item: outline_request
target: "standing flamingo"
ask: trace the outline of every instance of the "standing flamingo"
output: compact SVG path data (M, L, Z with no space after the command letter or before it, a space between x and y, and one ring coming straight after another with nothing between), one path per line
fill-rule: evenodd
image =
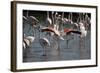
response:
M72 33L79 34L80 36L80 38L82 41L85 36L86 38L87 32L83 24L84 23L79 23L80 30L69 29L65 29L64 32L68 35ZM82 43L81 41L80 43Z
M43 48L43 56L46 56L46 47L47 49L50 45L50 43L47 38L44 37L44 38L39 39L40 44Z
M86 21L84 17L84 13L79 13L79 23L78 24L79 24L79 29L81 31L82 34L81 34L81 36L80 36L80 43L82 47L83 38L86 37L87 34L87 31L85 26L85 22ZM84 44L85 45L85 44ZM84 46L85 47L85 46Z
M63 11L62 17L62 21L63 25L66 25L68 27L63 29L66 34L66 40L67 48L70 48L68 46L69 40L70 40L75 36L69 35L65 32L66 29L69 30L73 28L73 21L72 20L73 16L72 11L70 14L69 12L68 19L64 17L64 13ZM62 30L62 32L63 32L63 31ZM72 36L72 37L71 38L71 36Z

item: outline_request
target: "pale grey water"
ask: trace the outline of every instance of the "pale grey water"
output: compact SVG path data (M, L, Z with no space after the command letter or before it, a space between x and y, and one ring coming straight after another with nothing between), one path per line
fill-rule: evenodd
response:
M23 49L23 62L38 62L49 61L53 61L68 60L75 60L86 59L90 59L91 57L91 39L90 35L91 35L90 31L88 31L87 35L84 40L85 47L84 49L81 45L82 48L79 47L79 42L80 44L79 39L80 41L79 35L75 34L74 35L74 39L69 40L68 46L67 47L66 40L59 40L59 44L60 50L55 49L54 47L50 47L46 49L46 56L43 56L43 49L39 42L39 38L44 37L44 36L43 32L42 35L37 29L35 32L35 39L34 41L28 49L27 47L24 51ZM28 37L28 35L32 35L33 33L32 34L32 29L27 25L25 29L24 28L24 32ZM53 39L51 36L51 41L50 41L52 46L56 44L52 42L52 38ZM29 32L28 29L31 29ZM71 37L70 35L69 37ZM50 39L49 37L48 39Z

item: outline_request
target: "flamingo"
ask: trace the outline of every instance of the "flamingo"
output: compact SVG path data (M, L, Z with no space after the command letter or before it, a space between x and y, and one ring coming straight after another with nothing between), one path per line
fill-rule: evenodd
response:
M73 23L75 29L76 27L76 30L71 29L73 28L70 29L66 28L68 29L64 29L64 32L68 35L71 33L79 34L81 38L85 37L87 33L87 32L84 26L84 23L81 22L84 20L84 16L82 21L81 16L81 14L79 14L79 19L80 19L79 23ZM80 30L78 32L78 27ZM72 21L72 17L68 17L71 18ZM72 16L72 13L71 14ZM67 43L68 43L68 42L67 41Z
M52 15L52 21L49 16L49 12L47 10L47 20L46 20L48 27L44 27L40 28L41 32L47 31L45 32L47 32L46 35L47 37L48 33L50 37L52 34L50 31L52 29L48 29L53 26L54 20ZM39 41L40 44L43 48L44 50L43 53L44 51L43 56L46 56L46 47L47 49L50 45L50 41L45 37L44 38L40 38ZM52 14L53 16L53 11ZM53 30L52 31L53 33Z
M56 12L54 16L54 12L52 10L52 21L50 18L50 25L52 22L52 25L48 26L48 28L46 29L51 30L52 30L57 33L54 33L60 36L60 34L57 34L60 32L57 32L59 28L59 26L57 24L58 18L57 17L58 13ZM49 34L53 36L52 32L48 31L47 32L51 33ZM51 29L49 29L49 28L50 28ZM56 32L56 30L57 30L57 31Z
M46 56L46 47L47 49L50 45L50 44L49 40L45 37L44 38L40 38L39 40L40 44L43 48L44 49L43 52L43 56Z
M59 37L60 39L65 40L60 36L60 32L57 30L53 28L49 27L48 27L41 28L41 31L44 32L48 32L46 31L53 32L55 36Z
M87 33L87 31L86 30L82 30L82 29L80 31L71 29L65 29L64 32L66 32L67 36L68 35L72 33L81 35L79 36L81 37L85 37ZM82 28L83 28L84 27L79 27Z
M54 31L53 29L54 33L56 29L57 33L59 33L59 37L60 36L62 40L64 40L61 36L63 36L64 35L63 30L63 20L65 23L65 20L69 22L66 23L70 23L68 19L66 18L64 18L64 13L63 11L62 15L59 15L56 11L55 15L55 19L56 23L54 25ZM59 27L58 25L61 25L60 29L61 27L61 29L62 30L58 31ZM72 17L68 18L72 20ZM70 13L69 16L72 16ZM59 41L58 40L60 39L57 39L58 43ZM61 23L60 24L60 22L61 22ZM51 29L50 28L50 30L51 30Z
M81 52L80 57L81 59L82 57L82 49L86 48L85 47L85 38L87 34L87 27L85 27L85 24L87 26L86 21L84 17L85 13L84 15L84 12L82 16L82 13L79 14L80 19L79 24L79 29L81 32L81 34L79 44L80 54ZM82 19L83 16L83 20Z
M62 38L58 29L59 29L59 26L57 24L58 19L57 21L58 17L57 19L58 13L56 11L55 16L53 11L52 10L52 24L53 22L52 26L45 27L40 30L43 32L49 32L51 36L52 36L54 40L53 39L53 44L54 44L59 45L57 43L58 39L57 41L58 38L63 40L63 38ZM57 39L56 40L56 38L57 38ZM54 42L55 42L56 43L54 43ZM55 46L56 45L54 45L54 46ZM56 48L57 48L57 47L56 46Z
M43 32L51 32L55 34L51 37L53 37L53 47L56 46L55 49L60 50L59 45L58 39L59 41L59 39L64 40L64 38L60 35L61 33L56 29L56 25L54 25L54 28L50 27L45 27L40 30ZM54 44L55 44L55 45L54 46Z
M52 15L53 22L53 27L50 27L46 29L50 31L48 32L53 32L54 33L53 40L53 46L54 44L53 48L55 45L55 50L56 48L59 52L60 50L60 44L59 39L64 40L63 36L62 38L62 34L61 30L63 29L62 26L60 31L60 25L62 25L63 24L61 18L62 20L63 12L62 15L57 12L55 12L55 15L53 11ZM53 15L54 14L54 17Z
M54 38L59 38L63 40L63 38L61 36L60 33L58 29L59 27L57 25L55 21L56 21L57 18L57 15L58 13L57 12L55 13L55 19L53 15L54 15L54 12L52 12L52 26L45 27L41 28L41 32L49 32L49 33L53 33L54 35L52 35ZM49 40L47 41L47 39L46 40L42 39L43 41L45 41L46 44L49 44L50 41ZM45 45L41 45L44 46L44 48L46 48ZM53 40L54 41L55 40L57 41L56 39ZM55 37L54 37L55 36ZM41 42L42 43L42 42Z
M82 40L85 36L86 38L87 32L88 31L86 31L84 26L83 23L79 23L80 27L79 25L80 29L80 30L68 29L64 29L64 32L68 35L72 33L80 35L80 37ZM67 43L68 45L68 42Z
M23 43L23 47L24 49L30 47L31 43L34 41L35 37L31 36L26 36L28 37L24 37L23 41L22 45Z
M65 18L64 15L64 11L62 14L62 26L66 24L66 25L71 27L72 29L73 25L77 26L75 24L77 23L74 24L72 20L72 13L69 13L68 18ZM72 39L70 38L69 40L68 37L70 35L65 34L63 30L60 32L62 32L62 35L66 35L66 39L67 49L68 47L68 41ZM65 27L64 31L66 29ZM69 30L68 27L67 29ZM63 29L63 27L61 28Z

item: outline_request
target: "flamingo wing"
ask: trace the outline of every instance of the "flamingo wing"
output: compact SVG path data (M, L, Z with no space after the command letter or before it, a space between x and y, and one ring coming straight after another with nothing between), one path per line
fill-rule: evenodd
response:
M51 28L45 27L40 30L43 32L47 32L45 31L53 32L55 31Z
M66 33L72 31L72 29L65 28L67 29L64 29L65 34Z
M81 31L70 29L65 29L64 32L68 34L72 33L79 34L81 35Z
M60 36L60 32L58 30L48 27L44 27L46 28L42 28L41 31L44 32L46 31L53 32L55 35Z
M73 30L66 33L68 34L73 33L81 35L82 34L81 31Z

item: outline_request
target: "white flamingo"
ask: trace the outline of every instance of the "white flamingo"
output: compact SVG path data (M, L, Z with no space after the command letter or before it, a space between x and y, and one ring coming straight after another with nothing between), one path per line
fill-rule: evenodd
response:
M31 36L26 36L28 37L24 37L23 41L22 45L23 43L23 48L25 49L29 47L30 47L31 43L34 41L35 37Z

